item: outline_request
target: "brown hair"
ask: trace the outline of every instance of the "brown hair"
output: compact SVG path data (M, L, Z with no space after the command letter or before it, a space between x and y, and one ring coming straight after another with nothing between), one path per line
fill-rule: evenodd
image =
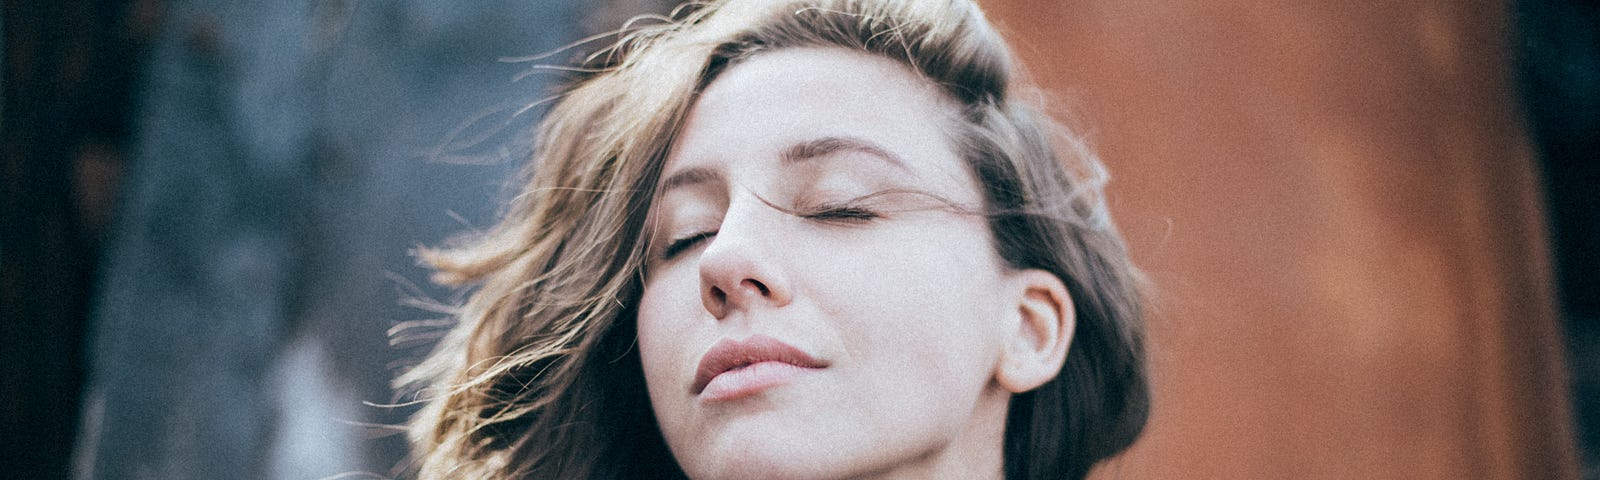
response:
M1082 478L1094 464L1123 450L1137 438L1148 416L1149 394L1144 369L1137 276L1102 201L1103 168L1078 137L1067 134L1025 99L1006 44L969 0L805 0L781 2L729 0L691 7L665 23L632 29L615 45L590 56L580 70L588 73L561 96L542 124L527 183L493 231L458 249L423 252L442 282L477 288L434 353L399 382L420 386L426 405L410 427L419 478L649 478L682 476L659 434L645 391L638 352L632 345L646 249L645 220L668 148L697 94L729 65L765 51L802 47L839 47L895 59L938 85L960 107L951 135L981 184L990 225L1000 256L1012 267L1051 271L1065 282L1076 307L1076 329L1062 373L1040 388L1012 397L1006 428L1005 471L1009 479Z

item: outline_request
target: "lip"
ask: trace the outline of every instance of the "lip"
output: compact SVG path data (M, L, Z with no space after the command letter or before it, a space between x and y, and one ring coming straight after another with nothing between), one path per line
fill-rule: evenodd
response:
M796 377L828 366L800 349L778 340L764 335L754 335L742 340L723 339L714 344L703 356L698 366L691 393L710 401L730 400L750 395L787 382Z

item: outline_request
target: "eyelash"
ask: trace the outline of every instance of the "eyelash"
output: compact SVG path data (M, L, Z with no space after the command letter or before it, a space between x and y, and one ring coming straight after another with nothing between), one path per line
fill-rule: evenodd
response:
M671 260L679 254L685 251L699 243L716 235L717 231L706 231L697 233L671 241L662 253L663 260Z
M811 220L841 222L861 222L876 219L881 217L878 213L859 207L825 205L817 208L814 212L797 214L799 217ZM662 260L669 260L705 241L716 235L718 231L705 231L688 235L671 241L662 252Z
M813 212L799 215L803 218L814 220L835 221L863 221L876 219L880 217L877 213L864 208L841 205L821 205Z

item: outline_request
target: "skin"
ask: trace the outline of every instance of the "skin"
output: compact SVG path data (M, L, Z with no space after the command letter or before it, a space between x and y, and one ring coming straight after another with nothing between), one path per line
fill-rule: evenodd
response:
M1046 272L1009 270L997 256L984 217L960 211L981 206L977 185L944 133L953 106L931 83L894 61L839 49L792 49L760 54L736 64L716 79L698 100L668 158L660 196L651 209L652 255L638 316L639 347L652 406L674 457L692 478L1002 478L1004 423L1010 395L1038 386L1058 373L1071 332L1070 302L1059 280ZM778 339L827 364L734 400L709 401L691 388L702 356L721 339L741 340L756 334Z

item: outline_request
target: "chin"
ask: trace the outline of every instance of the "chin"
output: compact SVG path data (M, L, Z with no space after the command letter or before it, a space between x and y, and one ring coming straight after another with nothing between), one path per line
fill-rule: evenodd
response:
M780 438L768 435L757 438L746 436L730 436L714 444L703 444L694 461L686 462L682 465L689 477L695 480L751 479L794 480L826 479L851 477L853 462L839 457L838 453L818 449L817 439Z

